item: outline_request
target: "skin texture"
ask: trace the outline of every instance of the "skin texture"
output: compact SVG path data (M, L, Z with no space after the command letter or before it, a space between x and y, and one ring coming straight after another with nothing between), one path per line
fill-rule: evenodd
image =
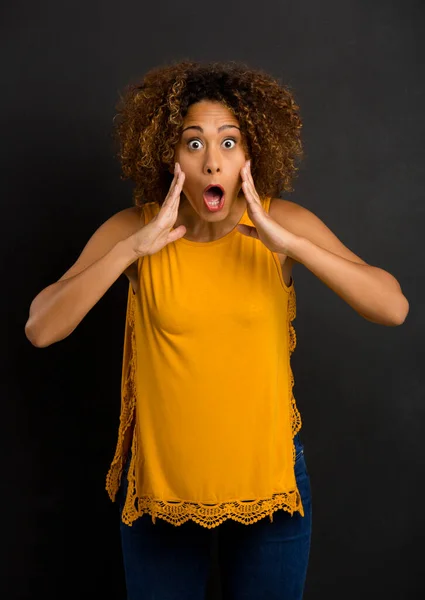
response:
M247 158L242 142L242 135L239 128L239 122L226 107L217 102L203 101L190 106L184 121L182 135L175 149L175 159L185 176L176 226L185 225L186 229L185 238L199 242L215 240L225 235L235 227L246 209L246 199L241 195L242 181L241 170L245 166ZM223 209L215 213L208 210L203 201L203 191L206 186L213 183L222 185L225 191L225 203ZM219 131L219 129L227 124L233 126Z
M185 238L193 241L204 242L220 238L228 233L237 225L247 206L247 199L259 202L252 178L250 165L247 161L246 147L237 118L221 103L210 101L203 101L190 106L184 121L182 135L175 149L175 160L185 177L181 195L178 216L174 227L185 226L186 230ZM211 183L220 183L225 190L225 203L223 209L215 213L208 211L203 200L203 190ZM291 278L293 261L285 254L274 248L280 260L285 283L289 285ZM248 213L252 220L254 212L258 215L258 208L250 209L252 204L248 203ZM238 227L239 232L250 235L254 234L243 227ZM263 210L263 218L268 219Z
M162 199L160 213L147 225L143 224L139 205L114 215L96 230L71 268L55 283L42 290L31 303L29 317L25 329L27 337L35 346L44 347L67 337L123 271L127 275L136 293L139 287L136 257L156 252L181 237L200 242L215 240L226 235L236 227L241 234L255 237L279 257L284 281L289 286L293 264L302 264L363 317L372 322L391 326L403 324L409 310L409 304L397 280L387 271L370 265L344 245L319 217L299 204L272 197L268 214L263 210L246 152L246 144L237 128L238 120L226 106L216 101L202 101L190 106L183 123L183 131L174 148L173 162L176 166L168 192ZM220 183L225 190L225 203L221 212L211 212L204 206L203 193L206 185ZM246 208L254 227L237 225ZM231 126L219 131L224 125Z
M174 167L176 146L179 142L187 113L191 106L206 100L217 102L226 107L238 120L246 142L246 151L253 162L253 172L257 189L261 197L274 197L285 191L290 191L303 155L301 139L302 119L292 90L270 74L233 61L200 63L192 61L183 61L152 69L138 82L128 85L120 94L113 122L114 135L117 145L117 157L121 163L122 178L132 180L134 205L140 205L147 202L157 202L160 206L168 192Z
M326 225L310 211L293 203L282 204L279 199L273 198L269 214L264 211L252 176L251 165L244 151L244 145L236 132L233 144L227 136L226 131L238 132L233 127L220 132L219 128L228 125L238 126L238 121L226 107L215 102L203 101L192 106L186 117L183 134L176 148L175 158L186 178L183 185L184 199L180 207L176 225L186 227L186 237L198 241L209 241L224 236L236 226L240 233L259 240L279 257L285 282L289 283L294 262L302 263L366 319L387 325L402 324L410 308L396 279L388 272L368 264L346 247ZM210 213L203 203L202 190L210 183L221 183L226 191L226 202L221 212ZM246 207L253 226L237 225ZM241 187L244 200L241 206ZM193 137L194 126L198 137Z

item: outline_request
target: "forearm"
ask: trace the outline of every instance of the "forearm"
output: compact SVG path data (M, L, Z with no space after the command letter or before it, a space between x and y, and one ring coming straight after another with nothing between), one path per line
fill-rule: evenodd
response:
M104 256L76 275L57 282L47 287L36 296L30 306L29 318L25 327L26 336L36 347L43 347L48 346L65 338L73 331L91 309L132 262L136 259L131 245L125 240L118 243Z
M301 263L346 302L357 312L368 320L385 325L399 325L404 321L409 309L409 304L402 292L398 281L388 272L379 268L350 261L324 249L305 238L297 237L294 241L289 253L297 262Z

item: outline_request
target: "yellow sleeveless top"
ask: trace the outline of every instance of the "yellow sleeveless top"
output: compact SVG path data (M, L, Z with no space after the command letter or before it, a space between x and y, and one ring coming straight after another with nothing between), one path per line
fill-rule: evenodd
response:
M294 283L285 285L278 256L267 249L262 242L243 235L236 228L222 238L204 243L180 239L153 255L138 259L139 293L135 294L129 285L123 356L121 413L116 452L107 476L106 488L113 501L119 488L124 462L131 446L127 494L122 515L123 522L130 525L145 512L177 526L191 519L203 527L212 528L229 518L248 525L279 510L304 512L294 473L295 453L293 437L302 426L292 391L294 381L289 360L297 341L292 323L296 312ZM143 206L146 224L160 209L155 202ZM246 210L240 222L252 225ZM261 201L267 213L271 202L268 198Z

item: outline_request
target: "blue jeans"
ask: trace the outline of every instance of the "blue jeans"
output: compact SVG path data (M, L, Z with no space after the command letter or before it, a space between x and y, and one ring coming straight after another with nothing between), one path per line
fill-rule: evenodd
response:
M211 530L189 521L177 527L158 518L153 525L150 515L145 514L137 519L130 528L120 520L122 548L128 600L204 600L211 562L212 535L217 535L218 560L222 593L222 600L302 600L310 549L312 515L310 481L306 465L303 446L298 433L294 438L296 450L295 474L305 513L304 518L297 512L291 517L290 513L280 509L273 514L273 523L268 516L249 526L228 520ZM123 476L119 499L121 513L127 486L126 472Z

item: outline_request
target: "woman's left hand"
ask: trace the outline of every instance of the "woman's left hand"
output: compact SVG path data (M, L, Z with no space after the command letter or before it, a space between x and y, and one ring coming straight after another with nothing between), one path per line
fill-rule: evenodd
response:
M244 235L258 239L263 242L266 247L273 252L284 254L290 257L290 247L298 237L287 230L280 225L268 214L264 210L254 184L250 168L250 161L247 161L245 165L241 170L242 183L242 187L247 203L247 212L250 219L256 227L242 224L237 225L237 230Z

